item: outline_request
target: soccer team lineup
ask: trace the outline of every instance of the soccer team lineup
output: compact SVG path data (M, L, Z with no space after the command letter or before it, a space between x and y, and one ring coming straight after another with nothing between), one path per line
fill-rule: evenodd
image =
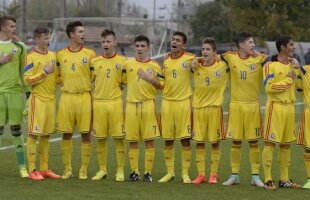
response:
M16 36L16 19L9 16L1 16L0 23L0 136L4 134L7 126L14 144L20 177L38 181L46 179L71 179L73 175L72 169L73 135L76 129L81 137L80 148L81 163L77 177L82 180L89 179L96 181L107 178L108 137L114 141L117 166L115 177L116 182L153 182L152 173L156 146L155 139L159 138L164 141L163 155L166 172L162 178L153 181L163 183L172 182L178 175L184 184L219 184L227 186L238 185L241 159L242 143L247 143L251 173L251 185L268 190L275 190L279 188L310 189L310 64L301 65L293 55L295 49L293 38L288 35L279 36L275 42L278 53L274 55L267 55L255 50L254 36L247 31L236 33L235 42L238 50L217 54L217 42L211 37L203 38L201 45L201 58L185 51L187 37L183 32L175 31L170 38L170 52L166 54L161 64L149 57L150 41L146 35L137 35L133 40L134 58L129 58L116 52L117 44L116 32L106 28L101 34L102 55L96 55L95 51L84 46L85 30L81 21L70 21L66 26L68 46L56 52L49 51L51 33L47 27L38 27L33 30L34 49L28 53L24 43ZM307 176L304 183L295 183L289 173L291 157L291 144L296 143L304 149L304 165ZM49 138L56 133L62 134L60 155L63 166L63 172L60 176L49 168ZM230 155L231 175L221 183L218 179L218 170L222 153ZM298 125L295 121L295 106L297 92L302 94L304 109ZM224 93L228 83L230 86L228 118L224 123L223 111ZM272 172L275 148L277 147L280 177L276 185ZM92 153L96 155L98 172L89 177L88 168ZM210 174L206 174L206 143L211 143ZM231 144L230 151L222 152L220 142L227 138ZM265 92L267 97L266 105L260 105L259 99L261 92ZM128 157L131 173L126 175L124 171L126 155ZM144 171L139 170L139 154L144 155ZM196 178L189 177L189 167L197 167ZM22 131L23 115L27 116L27 134ZM156 95L162 98L159 113L156 107ZM56 87L60 87L60 99L56 106ZM181 174L175 174L175 164L181 165ZM192 150L195 157L195 166L191 166ZM175 154L181 155L180 163L175 162ZM23 104L24 92L26 97L26 109ZM180 142L181 149L175 148L176 142ZM261 106L265 106L265 112L261 116ZM196 144L194 150L190 143ZM126 90L126 99L122 96ZM145 146L142 150L139 142ZM92 145L97 150L92 152ZM28 137L24 141L24 133ZM263 172L259 171L262 165Z

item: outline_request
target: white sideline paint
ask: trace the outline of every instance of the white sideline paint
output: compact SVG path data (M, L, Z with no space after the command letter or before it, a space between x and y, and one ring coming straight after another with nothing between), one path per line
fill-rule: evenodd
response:
M7 145L9 146L4 146L0 148L0 151L9 149L13 149L14 147L14 145ZM63 139L61 138L52 138L54 139L50 139L49 142L51 143L55 142L60 141ZM298 106L300 105L304 105L304 103L302 102L298 102L294 104ZM81 136L79 135L73 135L73 138L77 138ZM261 109L264 110L265 108L265 106L262 106ZM227 112L222 113L225 115L226 115L229 113ZM26 146L26 143L23 144Z

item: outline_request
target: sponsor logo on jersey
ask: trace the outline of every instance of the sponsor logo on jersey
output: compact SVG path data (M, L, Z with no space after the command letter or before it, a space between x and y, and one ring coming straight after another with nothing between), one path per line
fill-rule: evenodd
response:
M82 61L82 63L86 64L88 61L88 59L87 58L83 58Z
M17 54L17 50L14 46L11 50L11 53L15 54L16 52Z
M221 75L221 71L217 70L217 72L216 70L214 74L216 77L220 77Z
M115 67L118 71L119 70L121 69L121 66L118 64L116 64Z
M252 71L256 70L257 66L256 68L256 64L251 64L249 67L250 70Z

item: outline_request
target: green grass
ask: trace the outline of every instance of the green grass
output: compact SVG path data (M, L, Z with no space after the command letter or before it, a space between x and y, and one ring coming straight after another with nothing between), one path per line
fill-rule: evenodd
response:
M153 183L142 183L144 182L130 183L126 182L122 183L116 182L114 176L116 168L115 151L114 141L109 140L108 151L108 178L102 181L78 180L78 172L80 165L80 138L74 138L73 168L74 178L67 180L46 180L39 182L19 178L14 149L0 150L0 158L1 162L0 171L0 199L76 199L167 199L171 200L176 199L236 199L240 200L253 199L309 199L310 191L303 190L279 189L274 192L268 191L250 186L251 175L250 174L250 167L248 159L248 147L247 142L243 144L243 149L240 176L241 180L241 184L237 186L225 187L220 184L229 177L231 171L230 166L229 152L231 142L229 140L222 142L222 156L219 171L219 184L215 185L201 184L203 185L186 185L181 183L181 173L180 144L176 141L176 156L175 160L176 178L175 182L164 184L156 183L166 172L163 156L163 141L159 140L156 141L156 152L153 173ZM303 160L303 149L292 144L290 176L295 181L301 184L306 180L306 177ZM60 155L60 142L54 142L50 144L50 168L61 175L63 167ZM97 172L98 168L94 141L92 152L92 156L89 168L89 179ZM277 156L277 148L274 153L273 170L274 181L279 179ZM192 151L192 159L190 171L190 176L192 179L196 177L197 173L195 162L195 151ZM3 146L10 145L13 141L7 129L3 138ZM210 167L210 145L208 145L207 152L206 168L208 175ZM299 122L300 115L302 111L302 106L296 106L296 121ZM143 175L143 150L140 151L140 171ZM125 171L126 177L130 172L128 159L126 158L126 169ZM225 93L226 98L224 107L227 111L229 91ZM265 96L261 96L262 107L264 105ZM263 180L263 171L261 167L261 177ZM60 133L52 137L61 137ZM299 97L298 101L302 101ZM194 144L192 146L194 150Z

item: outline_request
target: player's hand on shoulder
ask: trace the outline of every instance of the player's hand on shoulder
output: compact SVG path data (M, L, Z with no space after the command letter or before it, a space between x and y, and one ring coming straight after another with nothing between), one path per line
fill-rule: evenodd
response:
M54 65L50 63L48 63L44 66L44 70L47 74L51 74L55 69Z
M194 71L197 67L198 69L199 64L204 62L204 58L202 57L196 57L192 60L191 65L191 67Z
M2 53L2 55L0 57L0 62L1 66L3 64L9 63L8 62L12 61L13 57L14 59L14 54L12 53L8 54Z
M289 62L291 63L293 68L299 68L300 66L298 60L295 58L289 58Z
M260 54L260 52L256 50L253 50L252 57L254 57L254 58L259 56Z

